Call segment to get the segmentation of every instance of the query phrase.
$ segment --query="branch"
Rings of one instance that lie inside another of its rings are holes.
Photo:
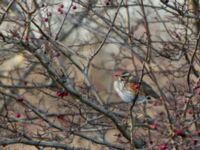
[[[0,20],[0,26],[3,21],[5,17],[6,13],[8,13],[9,9],[11,8],[15,1],[16,0],[12,0],[12,2],[11,0],[7,7]]]
[[[54,71],[50,64],[52,63],[48,62],[45,62],[43,59],[43,58],[40,53],[37,53],[35,49],[29,45],[27,45],[22,42],[21,43],[25,49],[29,50],[29,52],[33,53],[38,60],[39,60],[41,64],[48,72],[52,79],[56,81],[58,83],[67,91],[74,97],[78,99],[81,102],[92,108],[98,112],[102,113],[103,114],[111,120],[117,128],[127,140],[130,140],[130,135],[128,131],[122,126],[119,123],[119,121],[117,117],[111,112],[105,109],[104,107],[93,102],[93,100],[91,99],[86,98],[85,96],[81,94],[73,87],[55,73],[55,69]]]
[[[74,148],[68,146],[64,144],[59,143],[54,141],[47,142],[45,141],[33,140],[29,140],[21,138],[16,138],[12,139],[1,139],[0,141],[0,145],[5,145],[16,144],[20,143],[30,145],[40,146],[45,147],[49,147],[58,148],[66,150],[85,150],[87,149],[81,148],[76,148],[72,147]]]
[[[196,55],[198,49],[200,38],[200,34],[199,32],[197,39],[194,52],[193,53],[190,63],[190,65],[187,76],[187,82],[189,89],[190,93],[192,91],[190,83],[190,77],[192,69],[194,66],[193,65],[194,59]]]

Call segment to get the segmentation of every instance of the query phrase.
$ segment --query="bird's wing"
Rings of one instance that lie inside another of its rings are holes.
[[[148,97],[148,95],[151,96],[156,99],[160,97],[153,89],[150,85],[143,81],[141,84],[141,91],[147,95]]]

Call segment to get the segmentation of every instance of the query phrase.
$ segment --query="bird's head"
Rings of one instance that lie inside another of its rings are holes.
[[[119,78],[120,78],[121,81],[128,81],[131,77],[132,75],[127,71],[126,71],[122,72],[122,73]]]
[[[115,72],[114,71],[113,76],[116,78],[118,78],[118,80],[123,81],[127,81],[132,77],[131,73],[125,70],[119,70]]]

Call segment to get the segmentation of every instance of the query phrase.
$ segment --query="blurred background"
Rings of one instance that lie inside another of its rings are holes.
[[[75,88],[84,97],[107,110],[117,113],[120,125],[125,123],[128,127],[130,123],[129,109],[130,105],[123,102],[113,89],[113,81],[117,79],[112,74],[119,70],[127,70],[138,77],[142,77],[142,71],[145,62],[144,79],[165,101],[159,100],[155,103],[134,108],[135,119],[148,126],[154,123],[159,127],[158,132],[153,131],[152,135],[160,136],[160,139],[152,138],[149,130],[138,127],[134,128],[136,140],[144,137],[149,149],[158,149],[162,143],[172,143],[169,149],[174,146],[173,141],[184,148],[190,147],[192,140],[184,139],[185,145],[180,138],[173,138],[170,132],[161,130],[169,125],[169,118],[172,118],[173,129],[183,128],[193,135],[192,141],[197,139],[192,133],[199,129],[199,102],[198,91],[194,87],[198,85],[199,75],[199,34],[200,28],[199,11],[199,0],[121,0],[47,0],[1,0],[0,5],[0,77],[0,88],[1,134],[0,143],[3,149],[30,149],[27,145],[19,144],[13,147],[3,141],[20,137],[30,140],[53,141],[66,144],[73,147],[82,147],[88,149],[110,149],[104,144],[95,144],[83,136],[86,132],[89,138],[113,144],[125,149],[131,149],[130,143],[121,134],[103,115],[92,108],[64,88],[58,81],[66,80],[66,84]],[[52,123],[60,126],[66,130],[55,128],[43,118],[47,118]],[[42,146],[36,145],[31,149],[42,149]],[[148,117],[154,120],[149,124]],[[198,145],[192,149],[199,149]],[[49,73],[50,68],[53,73]]]

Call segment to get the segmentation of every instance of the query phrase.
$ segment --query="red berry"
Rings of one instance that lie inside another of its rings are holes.
[[[69,94],[66,90],[64,93],[63,91],[63,97],[66,96],[70,95]]]
[[[12,35],[12,37],[19,37],[19,35],[17,31],[10,31]]]
[[[60,96],[61,95],[61,91],[57,91],[56,94],[56,96]]]
[[[150,128],[153,129],[157,129],[157,125],[158,124],[154,123],[150,125]]]
[[[27,42],[29,41],[29,37],[27,35],[25,38],[26,43]]]
[[[62,4],[61,3],[60,8],[64,8],[64,5]]]
[[[158,150],[166,150],[168,148],[168,144],[166,143],[165,143],[161,145]]]
[[[17,99],[19,102],[23,102],[24,99],[23,96],[19,96]]]
[[[163,113],[162,111],[158,113],[161,117],[162,116],[164,115],[164,111]]]
[[[60,14],[63,14],[65,12],[62,10],[60,10]]]
[[[44,18],[43,20],[44,22],[48,22],[48,18]]]
[[[196,84],[194,87],[195,90],[199,88],[200,88],[200,84]]]
[[[197,138],[196,140],[195,138],[192,142],[193,145],[196,145],[198,142]]]
[[[77,8],[76,4],[75,6],[74,4],[72,7],[73,10],[76,10]]]
[[[57,52],[54,54],[54,58],[55,56],[56,58],[60,56],[60,54],[61,53]]]
[[[175,132],[175,135],[183,137],[186,137],[186,135],[184,131],[180,129],[177,129],[173,132]]]
[[[21,114],[17,112],[15,115],[16,118],[20,118],[21,116]]]
[[[200,129],[196,131],[197,135],[200,136]]]
[[[63,9],[59,7],[57,10],[59,12],[63,11],[61,10]]]
[[[56,93],[56,97],[57,96],[62,98],[69,95],[70,94],[66,91],[62,92],[63,91],[57,91]]]
[[[153,104],[151,105],[156,106],[158,105],[157,101],[153,101]]]
[[[189,109],[188,112],[188,114],[192,115],[193,114],[193,110],[191,109]]]
[[[63,120],[64,120],[64,117],[66,116],[62,115],[58,115],[57,118]]]

